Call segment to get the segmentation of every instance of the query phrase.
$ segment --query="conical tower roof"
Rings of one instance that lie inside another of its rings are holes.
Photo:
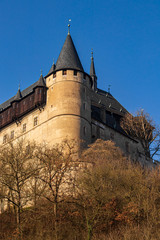
[[[90,76],[96,76],[94,63],[93,52],[92,50],[91,55],[92,53],[91,60],[90,72]]]
[[[22,94],[21,93],[20,88],[19,88],[16,95],[15,96],[13,100],[13,101],[17,101],[21,99],[22,98]]]
[[[42,73],[35,87],[46,87],[46,86]]]
[[[70,34],[68,34],[65,41],[59,56],[56,65],[56,72],[57,70],[66,69],[73,69],[77,70],[84,71],[77,52],[71,37]]]
[[[54,61],[48,73],[48,75],[54,72],[56,67],[56,65],[54,63]]]

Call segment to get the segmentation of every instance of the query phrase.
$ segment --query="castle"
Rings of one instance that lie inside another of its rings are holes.
[[[51,68],[44,78],[41,73],[39,80],[21,92],[19,88],[16,95],[0,105],[0,145],[4,145],[8,143],[8,141],[15,141],[18,137],[23,137],[27,140],[34,140],[41,143],[45,142],[51,144],[60,143],[64,138],[72,139],[83,140],[88,144],[93,142],[98,138],[106,140],[112,139],[122,150],[125,154],[129,155],[133,158],[139,158],[141,162],[145,162],[142,149],[139,143],[127,135],[120,126],[120,121],[127,111],[110,93],[102,90],[97,87],[97,78],[94,63],[93,52],[91,59],[90,74],[85,73],[82,65],[72,39],[69,31],[57,61]]]

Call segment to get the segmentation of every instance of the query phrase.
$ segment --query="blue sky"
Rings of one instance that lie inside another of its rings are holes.
[[[17,93],[19,82],[22,90],[39,79],[41,68],[43,71],[43,76],[47,74],[51,66],[54,59],[56,61],[66,38],[68,19],[71,19],[71,35],[76,47],[83,66],[85,71],[89,73],[91,50],[93,47],[96,71],[98,79],[98,87],[107,90],[110,83],[111,87],[111,93],[129,112],[133,113],[140,107],[146,110],[153,118],[157,124],[160,124],[160,52],[160,0],[154,0],[80,0],[69,1],[61,0],[0,0],[0,72],[1,76],[0,99],[0,104]]]

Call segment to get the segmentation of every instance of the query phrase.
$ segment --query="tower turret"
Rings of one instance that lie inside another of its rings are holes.
[[[92,89],[95,90],[97,89],[97,77],[95,71],[94,61],[93,54],[93,50],[91,53],[91,62],[90,71],[90,75],[92,78],[93,82]]]
[[[55,136],[55,142],[59,142],[65,138],[74,139],[81,139],[90,144],[91,132],[91,107],[89,95],[89,92],[91,88],[91,80],[89,74],[85,73],[72,39],[69,31],[57,61],[55,70],[54,70],[53,74],[47,75],[46,84],[48,88],[47,95],[47,105],[50,106],[48,113],[53,122],[54,129],[57,130],[53,133]]]
[[[20,106],[19,101],[21,100],[22,96],[21,92],[20,87],[19,87],[16,95],[15,95],[13,100],[11,104],[12,104],[12,118],[15,119],[16,119],[19,114],[20,110]]]
[[[46,101],[46,84],[42,74],[42,72],[39,79],[37,82],[36,86],[34,87],[35,93],[34,98],[34,102],[35,106],[39,106],[43,105]]]
[[[15,96],[13,101],[17,101],[21,99],[22,97],[21,90],[20,92],[20,87],[19,87],[16,95]]]
[[[52,74],[55,70],[56,66],[54,62],[54,61],[53,59],[53,63],[48,73],[48,75]]]

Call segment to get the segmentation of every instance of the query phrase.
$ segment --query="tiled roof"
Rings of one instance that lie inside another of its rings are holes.
[[[37,85],[38,87],[39,81],[38,79],[38,81],[34,83],[27,88],[21,92],[21,98],[23,98],[32,92],[33,92],[33,90]],[[0,105],[0,111],[1,111],[7,108],[12,104],[10,103],[14,101],[17,94],[11,98],[3,103],[1,104]],[[44,80],[45,82],[45,79]]]
[[[112,112],[119,115],[124,116],[125,113],[127,113],[127,111],[113,96],[109,93],[100,89],[97,89],[96,93],[94,92],[92,93],[91,100],[94,103],[96,103],[103,106],[110,112]]]
[[[66,39],[59,56],[56,65],[56,72],[57,70],[68,69],[73,69],[77,70],[84,71],[81,63],[77,52],[71,37],[70,34],[68,34]]]

